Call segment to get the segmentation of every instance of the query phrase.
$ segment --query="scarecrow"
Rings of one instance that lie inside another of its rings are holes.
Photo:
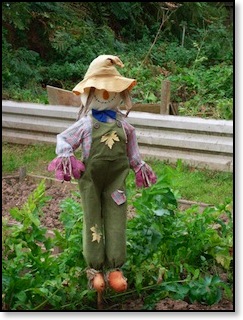
[[[127,290],[127,280],[123,275],[121,268],[126,258],[126,229],[127,207],[125,181],[130,169],[134,170],[136,187],[148,187],[156,182],[156,176],[148,164],[141,159],[134,127],[127,122],[126,118],[132,106],[130,95],[130,91],[136,84],[136,80],[124,77],[117,71],[116,66],[123,67],[123,63],[117,56],[109,55],[101,55],[92,61],[82,81],[75,86],[73,93],[80,96],[81,105],[77,121],[57,136],[56,152],[57,156],[48,166],[48,171],[55,171],[56,178],[63,181],[70,181],[72,176],[78,180],[84,214],[83,227],[83,253],[87,266],[87,275],[90,287],[101,293],[107,285],[118,293]],[[80,146],[82,150],[82,161],[75,158],[74,152]],[[123,101],[126,107],[125,116],[119,109],[119,105]]]

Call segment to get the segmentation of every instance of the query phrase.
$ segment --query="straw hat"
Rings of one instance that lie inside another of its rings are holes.
[[[85,92],[88,93],[91,87],[101,90],[105,90],[109,92],[121,92],[127,89],[130,90],[136,85],[136,80],[134,79],[123,77],[117,70],[115,66],[125,67],[120,59],[116,56],[112,55],[101,55],[94,59],[91,63],[85,75],[83,80],[76,85],[72,91],[77,95],[79,95]]]

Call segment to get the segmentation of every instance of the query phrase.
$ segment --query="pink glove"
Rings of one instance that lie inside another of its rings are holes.
[[[151,186],[151,184],[155,184],[157,180],[157,178],[155,174],[149,165],[145,163],[140,169],[136,174],[135,172],[135,178],[136,186],[140,188],[142,187],[146,187],[144,188]]]
[[[55,169],[55,177],[59,180],[69,181],[71,180],[71,176],[72,174],[75,179],[79,179],[84,171],[85,171],[85,166],[81,161],[77,160],[74,156],[70,156],[69,158],[65,157],[58,157],[51,161],[48,166],[48,171],[54,171]]]
[[[55,169],[55,175],[56,179],[63,181],[64,179],[64,172],[63,163],[63,158],[55,158],[49,163],[48,167],[48,171],[54,171]],[[71,177],[70,178],[67,174],[65,177],[66,180],[64,181],[70,181]]]
[[[70,159],[71,160],[72,174],[75,179],[79,179],[84,171],[85,171],[85,167],[84,163],[78,160],[73,156],[71,156]]]

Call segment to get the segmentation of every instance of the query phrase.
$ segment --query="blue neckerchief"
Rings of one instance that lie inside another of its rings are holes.
[[[100,111],[93,109],[92,110],[92,114],[95,119],[101,122],[107,122],[108,117],[113,118],[111,119],[116,119],[116,112],[113,110],[104,110]]]

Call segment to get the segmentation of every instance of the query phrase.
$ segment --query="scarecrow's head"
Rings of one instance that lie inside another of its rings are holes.
[[[134,79],[124,77],[117,71],[116,66],[123,67],[124,65],[120,59],[116,56],[110,55],[101,55],[92,61],[82,81],[76,85],[72,91],[77,95],[80,95],[83,108],[83,114],[86,114],[89,110],[94,109],[98,110],[117,109],[121,102],[123,100],[127,110],[127,115],[131,108],[132,105],[129,93],[132,88],[136,85],[136,80]]]

